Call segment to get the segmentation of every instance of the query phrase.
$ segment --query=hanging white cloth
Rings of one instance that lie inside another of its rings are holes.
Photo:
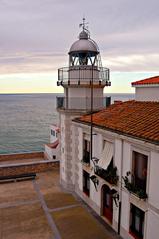
[[[105,141],[104,148],[101,155],[101,158],[98,163],[98,166],[106,170],[110,163],[112,159],[113,155],[113,144],[108,142],[109,141]]]

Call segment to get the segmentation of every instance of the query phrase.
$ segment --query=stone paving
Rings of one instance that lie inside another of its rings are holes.
[[[102,224],[94,217],[83,203],[71,194],[62,190],[59,184],[59,174],[58,169],[53,169],[55,170],[38,174],[38,178],[34,180],[20,182],[16,182],[4,184],[0,184],[0,239],[111,239],[119,238],[109,227],[109,231],[107,226]]]

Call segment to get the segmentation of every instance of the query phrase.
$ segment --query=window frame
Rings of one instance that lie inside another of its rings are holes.
[[[88,139],[84,138],[83,139],[83,162],[84,162],[88,164],[90,164],[90,141]],[[88,148],[89,146],[89,150],[87,150]]]
[[[131,156],[131,173],[132,175],[131,180],[132,184],[134,179],[135,182],[135,169],[137,166],[136,167],[136,162],[134,162],[138,160],[135,160],[135,154],[140,154],[147,158],[146,161],[147,159],[146,166],[146,175],[145,179],[143,179],[144,182],[145,180],[145,188],[144,185],[142,189],[146,192],[147,192],[148,178],[149,161],[149,156],[146,154],[148,153],[146,153],[142,151],[142,152],[135,149],[132,149]],[[141,183],[135,183],[135,185],[141,188],[141,185],[138,185]],[[140,178],[138,178],[138,182],[141,181],[142,181],[142,179]],[[137,177],[136,178],[137,180]]]
[[[83,171],[82,177],[83,175],[82,179],[83,185],[83,193],[85,193],[85,196],[86,194],[89,198],[90,194],[90,176],[88,172],[84,170]]]
[[[149,148],[145,148],[141,146],[141,148],[137,146],[133,145],[131,146],[130,155],[130,172],[133,173],[133,151],[135,151],[136,152],[147,156],[147,171],[146,186],[146,191],[144,192],[148,193],[149,187],[149,176],[150,162],[151,158],[150,157],[150,153],[151,151],[147,149]],[[132,181],[132,176],[131,179]]]
[[[144,238],[145,222],[146,221],[145,218],[145,212],[141,209],[135,205],[131,203],[130,206],[130,216],[129,229],[129,233],[136,239],[142,239]],[[136,230],[135,227],[135,222],[136,224],[135,218],[139,218],[139,230]],[[138,210],[139,214],[137,212]]]

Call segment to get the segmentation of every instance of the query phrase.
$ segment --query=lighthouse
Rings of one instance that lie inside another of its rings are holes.
[[[76,133],[72,124],[73,119],[87,113],[92,113],[93,111],[97,111],[103,108],[105,101],[103,97],[103,90],[105,86],[110,86],[109,73],[109,69],[102,66],[101,58],[100,53],[98,46],[95,41],[91,39],[90,34],[88,30],[86,25],[85,18],[83,18],[83,22],[79,25],[83,28],[79,35],[79,39],[72,44],[68,53],[69,57],[69,67],[58,68],[58,78],[57,85],[64,88],[64,97],[57,97],[57,110],[59,113],[60,135],[60,181],[63,186],[70,190],[74,190],[75,180],[75,159],[76,152],[74,152],[74,146],[76,142],[74,141]]]

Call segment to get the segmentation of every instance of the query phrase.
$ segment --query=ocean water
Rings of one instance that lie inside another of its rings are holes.
[[[57,123],[58,116],[56,110],[56,94],[16,94],[12,95],[0,95],[0,154],[13,153],[25,152],[36,151],[40,151],[44,149],[44,144],[48,142],[49,138],[49,125],[53,123]]]
[[[25,152],[34,152],[44,150],[44,144],[49,142],[49,128],[50,124],[58,124],[58,115],[56,111],[56,98],[57,94],[2,94],[0,97],[0,154],[16,153]],[[134,94],[109,94],[112,104],[114,100],[123,100],[121,101],[129,100],[134,98]]]

